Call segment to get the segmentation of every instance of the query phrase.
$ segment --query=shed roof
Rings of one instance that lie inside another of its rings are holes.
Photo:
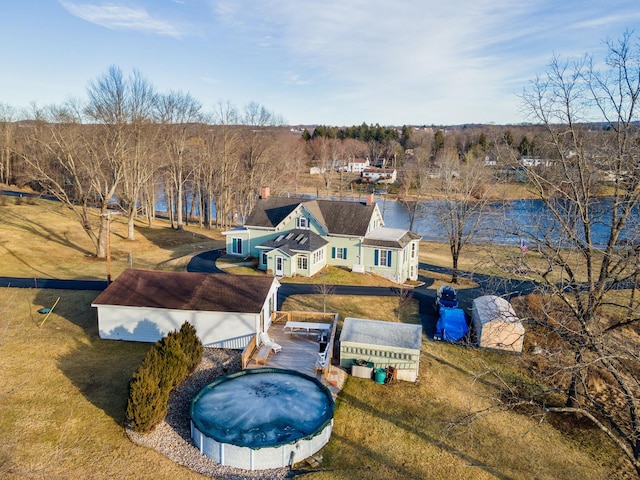
[[[349,317],[345,318],[340,337],[340,342],[358,343],[360,344],[409,349],[420,351],[422,343],[422,329],[421,325],[409,324],[383,321]]]
[[[184,310],[253,313],[259,313],[265,302],[273,283],[278,281],[273,277],[269,276],[239,275],[184,272],[171,272],[127,269],[116,278],[93,302],[91,306],[109,305]]]
[[[472,310],[476,313],[473,316],[474,322],[478,322],[482,325],[494,321],[519,323],[519,319],[510,302],[503,298],[495,295],[487,295],[478,297],[472,301]]]

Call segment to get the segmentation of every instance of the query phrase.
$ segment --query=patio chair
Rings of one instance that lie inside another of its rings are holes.
[[[327,368],[328,358],[328,351],[326,350],[323,352],[318,354],[315,365],[315,371],[321,370],[325,370]]]
[[[282,350],[282,346],[271,340],[267,332],[262,332],[261,334],[260,332],[260,337],[261,343],[268,346],[276,353]]]

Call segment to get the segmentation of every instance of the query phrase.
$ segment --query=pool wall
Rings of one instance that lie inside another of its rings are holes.
[[[325,395],[333,413],[334,404],[331,392],[317,379],[293,370],[269,368],[261,368],[242,371],[217,380],[203,388],[199,394],[192,400],[191,415],[191,437],[194,444],[201,453],[220,464],[248,470],[259,470],[285,467],[290,466],[307,458],[314,454],[327,444],[331,436],[333,424],[333,415],[312,434],[293,440],[289,443],[278,444],[256,448],[219,441],[201,430],[198,421],[194,422],[193,410],[195,402],[208,390],[225,381],[244,375],[264,373],[280,373],[284,375],[295,375],[306,379],[316,384]]]
[[[299,439],[294,443],[270,447],[264,447],[256,449],[219,442],[199,431],[192,421],[191,426],[191,434],[193,442],[202,454],[221,464],[248,470],[256,470],[286,467],[305,459],[320,450],[330,439],[333,423],[333,419],[318,433],[313,437]]]

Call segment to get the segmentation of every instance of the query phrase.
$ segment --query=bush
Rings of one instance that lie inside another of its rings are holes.
[[[203,352],[203,347],[194,327],[186,321],[182,326],[179,333],[180,343],[187,360],[188,373],[192,373],[202,360]]]
[[[126,413],[131,428],[136,432],[145,433],[152,431],[159,423],[163,421],[166,415],[168,407],[168,395],[169,391],[161,387],[159,378],[153,368],[140,368],[133,376],[130,386],[130,390]]]
[[[201,361],[203,353],[203,348],[194,328],[188,323],[184,323],[180,330],[171,332],[165,337],[154,344],[143,360],[139,368],[134,374],[130,384],[130,390],[126,413],[128,422],[134,431],[144,433],[152,431],[158,424],[164,420],[168,407],[169,392],[182,381],[192,372]]]

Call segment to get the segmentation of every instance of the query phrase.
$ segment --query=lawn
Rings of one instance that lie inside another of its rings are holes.
[[[462,421],[468,413],[495,406],[497,383],[488,372],[498,370],[519,376],[516,357],[423,340],[419,382],[380,385],[368,380],[349,378],[337,400],[333,436],[321,453],[323,461],[318,471],[304,475],[309,479],[384,479],[429,478],[570,479],[635,478],[628,465],[597,430],[584,426],[573,429],[509,411],[494,410],[472,422]],[[95,311],[89,306],[99,292],[88,292],[0,288],[0,478],[79,478],[194,479],[203,477],[175,464],[153,450],[130,443],[123,430],[128,382],[150,345],[98,339]],[[57,203],[39,201],[35,204],[0,206],[0,274],[60,278],[105,278],[105,263],[91,258],[91,245],[79,227]],[[182,270],[194,253],[222,245],[219,232],[189,225],[183,233],[174,232],[160,220],[150,229],[139,223],[135,242],[124,240],[125,225],[114,220],[112,244],[114,276],[129,265],[128,253],[133,253],[133,267]],[[339,311],[341,320],[349,316],[419,323],[415,302],[398,310],[399,297],[348,297],[332,295],[327,300],[327,311]],[[288,298],[284,308],[292,310],[322,310],[323,297],[319,294]],[[446,246],[431,245],[421,259],[431,264],[447,252]],[[48,318],[37,310],[51,306],[61,299]],[[434,284],[447,280],[433,273]],[[475,265],[464,258],[462,265]]]

